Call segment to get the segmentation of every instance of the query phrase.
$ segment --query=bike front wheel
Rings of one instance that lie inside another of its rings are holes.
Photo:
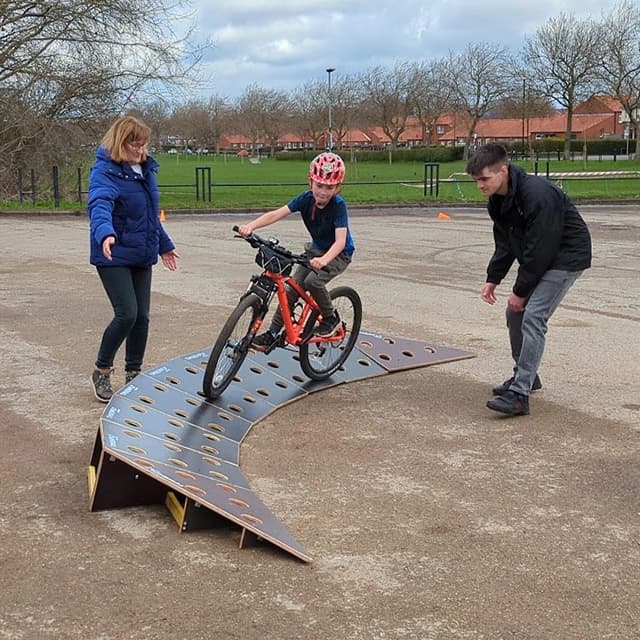
[[[307,342],[300,345],[300,364],[303,371],[309,378],[316,380],[322,380],[329,377],[339,369],[349,356],[356,343],[360,329],[362,317],[362,304],[358,293],[350,287],[342,286],[329,291],[334,308],[340,320],[341,326],[336,335],[320,342]],[[317,321],[318,314],[314,313],[309,319],[305,328],[305,334],[309,335],[313,331],[313,327]]]
[[[240,301],[225,323],[212,349],[203,378],[203,394],[209,399],[214,399],[220,396],[229,385],[245,359],[250,347],[252,336],[251,331],[262,309],[262,302],[256,294],[250,294],[240,300]]]

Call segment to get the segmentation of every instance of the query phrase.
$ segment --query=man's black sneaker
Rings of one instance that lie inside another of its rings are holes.
[[[322,320],[316,328],[314,332],[318,337],[329,337],[333,335],[338,329],[340,325],[340,320],[335,312]]]
[[[93,391],[96,398],[101,402],[108,403],[111,399],[113,395],[113,390],[111,384],[111,369],[107,374],[99,369],[95,369],[90,378]]]
[[[510,387],[514,380],[514,377],[512,377],[501,384],[496,386],[492,390],[494,395],[498,396],[502,395],[508,391]],[[536,391],[542,388],[542,384],[540,379],[538,375],[536,374],[531,391]]]
[[[256,335],[253,339],[251,346],[258,351],[264,352],[270,348],[276,340],[276,339],[270,331],[267,331],[263,333]]]
[[[529,415],[529,405],[528,396],[516,393],[509,390],[502,394],[488,401],[486,405],[489,409],[512,416],[525,415]]]
[[[128,384],[133,381],[133,380],[140,372],[140,370],[126,370],[125,373],[125,384]]]

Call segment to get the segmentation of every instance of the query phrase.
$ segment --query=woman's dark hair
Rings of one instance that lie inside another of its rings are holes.
[[[508,158],[506,150],[502,145],[495,143],[488,143],[477,148],[468,161],[466,167],[466,173],[471,176],[479,175],[485,168],[508,164]]]

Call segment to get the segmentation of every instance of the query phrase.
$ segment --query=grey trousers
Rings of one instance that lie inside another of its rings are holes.
[[[293,273],[294,279],[301,285],[304,290],[309,291],[319,305],[321,313],[324,318],[331,316],[334,310],[326,285],[331,280],[346,270],[351,261],[351,257],[342,252],[320,271],[316,272],[298,264]],[[273,317],[269,330],[274,334],[278,333],[284,324],[279,306]],[[305,247],[305,254],[310,258],[322,256],[325,252],[312,248],[309,243]],[[291,309],[299,296],[292,288],[287,288],[287,297]]]
[[[517,312],[507,309],[506,318],[514,366],[514,378],[509,390],[528,396],[541,362],[545,346],[548,321],[570,288],[583,271],[572,272],[560,270],[550,270],[545,273],[528,298],[523,312]]]

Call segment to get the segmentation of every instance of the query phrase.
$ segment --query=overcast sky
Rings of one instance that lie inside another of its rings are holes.
[[[525,36],[532,36],[538,27],[562,12],[581,18],[591,17],[601,19],[603,0],[468,0],[276,0],[191,0],[197,24],[196,36],[200,39],[209,38],[214,45],[206,56],[203,68],[207,81],[203,96],[216,95],[232,99],[238,97],[250,85],[289,92],[311,80],[327,81],[326,68],[335,67],[332,82],[341,74],[357,74],[374,65],[392,66],[394,62],[428,60],[463,50],[469,42],[499,43],[515,52],[519,51]]]

